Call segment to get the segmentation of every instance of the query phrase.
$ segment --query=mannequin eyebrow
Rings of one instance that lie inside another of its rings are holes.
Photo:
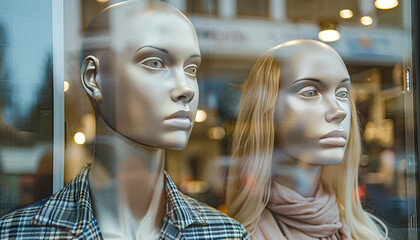
[[[320,83],[321,81],[317,79],[313,78],[304,78],[296,80],[291,84],[294,84],[301,81],[312,81]]]
[[[143,46],[136,50],[136,52],[137,52],[144,48],[153,48],[160,51],[165,53],[168,54],[169,54],[169,51],[165,49],[149,45],[144,45],[146,46]],[[201,58],[201,55],[197,54],[194,54],[189,57],[191,58]]]
[[[136,52],[137,52],[144,48],[153,48],[165,53],[169,54],[169,51],[165,49],[161,48],[148,45],[144,45],[146,46],[143,46],[136,50]]]
[[[319,83],[321,83],[321,81],[317,79],[313,78],[301,78],[303,79],[299,79],[293,82],[292,84],[294,84],[301,81],[313,81]],[[344,79],[342,80],[341,80],[340,84],[341,84],[345,82],[350,82],[350,79]]]

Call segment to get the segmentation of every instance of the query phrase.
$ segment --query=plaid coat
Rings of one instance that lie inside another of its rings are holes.
[[[61,190],[55,194],[45,199],[39,201],[29,206],[6,215],[0,218],[0,239],[21,239],[25,240],[48,239],[83,239],[90,240],[103,239],[98,223],[94,217],[91,204],[87,178],[90,167],[88,163],[72,181]],[[180,193],[171,179],[165,171],[165,189],[168,197],[167,212],[163,220],[160,236],[161,239],[248,239],[248,235],[242,225],[212,208]]]

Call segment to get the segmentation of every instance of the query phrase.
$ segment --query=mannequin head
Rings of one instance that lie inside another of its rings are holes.
[[[356,109],[350,93],[350,77],[340,56],[330,47],[323,43],[311,40],[295,40],[274,47],[258,59],[243,87],[239,112],[233,137],[232,157],[228,175],[227,192],[227,205],[228,215],[240,221],[249,232],[253,231],[269,199],[272,174],[281,174],[281,169],[273,169],[278,160],[273,154],[278,151],[283,152],[286,160],[295,163],[321,167],[321,179],[334,190],[340,211],[355,239],[377,239],[382,235],[371,218],[377,219],[363,210],[356,194],[359,160],[361,152],[360,137]]]
[[[274,111],[274,124],[275,132],[274,147],[276,151],[281,151],[288,155],[291,159],[312,165],[335,165],[342,162],[350,131],[351,115],[349,98],[350,84],[350,78],[346,68],[340,56],[331,48],[319,42],[299,40],[280,45],[273,52],[273,56],[279,62],[281,83],[278,93]]]
[[[197,37],[193,26],[183,14],[169,5],[159,1],[131,1],[109,7],[96,17],[86,31],[83,41],[81,60],[81,77],[82,83],[92,103],[96,116],[102,118],[105,123],[116,132],[138,143],[156,148],[169,149],[182,149],[186,146],[193,124],[198,102],[198,88],[196,74],[201,60]],[[104,25],[109,27],[104,29]]]

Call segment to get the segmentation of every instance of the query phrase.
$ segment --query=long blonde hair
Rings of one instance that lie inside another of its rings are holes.
[[[226,195],[227,214],[243,224],[249,233],[253,232],[266,205],[270,196],[272,159],[274,144],[274,111],[280,84],[280,67],[277,59],[269,53],[259,57],[242,89],[242,94],[236,126],[233,134],[232,153],[231,163],[229,168]],[[384,239],[387,234],[387,228],[383,222],[363,209],[359,199],[357,188],[358,184],[358,170],[361,153],[361,142],[357,114],[354,102],[350,95],[351,115],[351,128],[348,143],[343,162],[336,166],[326,166],[322,167],[321,177],[335,192],[339,209],[354,239]]]

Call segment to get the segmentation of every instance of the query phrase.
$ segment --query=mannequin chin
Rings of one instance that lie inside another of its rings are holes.
[[[342,163],[344,157],[345,149],[346,148],[330,148],[319,151],[319,153],[312,159],[311,160],[313,161],[307,161],[310,163],[315,163],[323,166],[336,165]]]

